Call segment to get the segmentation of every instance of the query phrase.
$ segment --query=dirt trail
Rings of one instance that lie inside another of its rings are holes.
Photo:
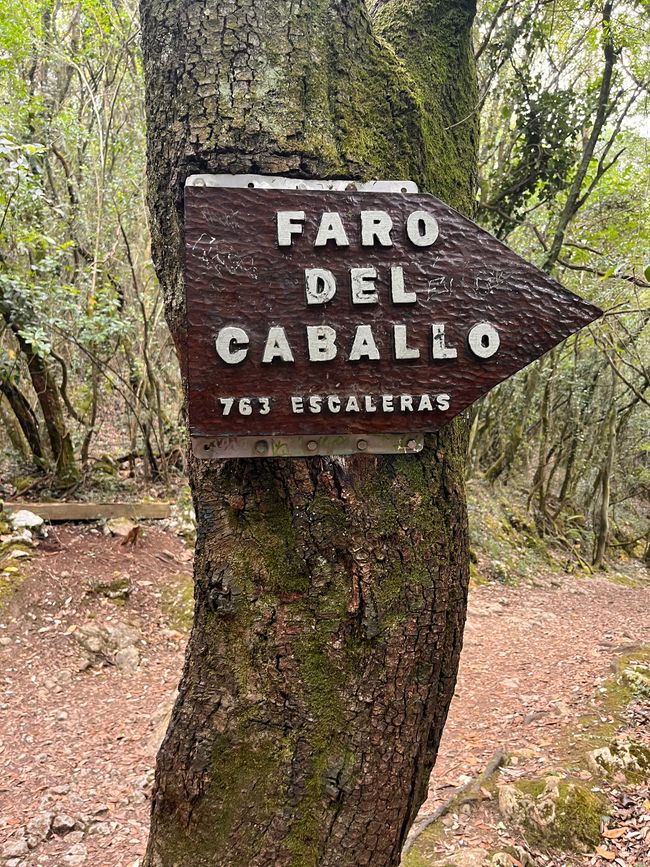
[[[0,612],[0,668],[3,688],[0,703],[0,852],[6,840],[21,842],[23,829],[32,820],[32,843],[45,816],[55,814],[56,833],[8,862],[13,867],[73,867],[84,863],[96,867],[135,867],[144,850],[148,818],[147,786],[164,709],[180,676],[183,642],[160,605],[164,593],[190,566],[187,553],[174,534],[148,526],[142,544],[130,553],[117,540],[87,529],[67,528],[54,531],[29,568],[29,575],[9,607]],[[425,810],[448,797],[449,789],[481,769],[498,746],[530,749],[540,770],[553,763],[553,743],[559,731],[588,710],[618,651],[650,640],[650,588],[623,587],[600,578],[584,579],[560,577],[539,588],[480,587],[472,592],[460,677]],[[81,670],[85,655],[69,630],[91,620],[101,625],[127,623],[139,633],[140,664],[134,671],[111,666]],[[132,579],[133,591],[124,606],[86,591],[97,578],[109,580],[126,575]]]

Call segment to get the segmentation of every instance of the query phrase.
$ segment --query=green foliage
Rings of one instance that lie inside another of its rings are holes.
[[[479,219],[525,258],[544,266],[573,291],[603,307],[607,316],[489,394],[475,409],[472,466],[492,482],[527,487],[538,534],[551,534],[567,549],[567,567],[586,568],[592,560],[601,566],[600,549],[615,541],[610,557],[644,553],[644,522],[636,518],[650,495],[648,451],[649,334],[646,326],[650,299],[650,271],[646,254],[650,247],[649,142],[643,115],[648,102],[642,85],[650,71],[647,31],[647,4],[624,0],[614,6],[612,21],[602,21],[603,7],[579,1],[560,8],[527,0],[511,7],[489,2],[480,7],[477,39],[483,110]],[[606,50],[609,39],[614,49],[609,70]],[[596,120],[601,103],[605,121],[598,127]]]
[[[144,117],[137,19],[134,3],[116,5],[98,0],[53,5],[46,0],[29,0],[0,14],[0,313],[7,328],[0,333],[0,375],[11,380],[38,411],[27,366],[30,356],[38,356],[50,372],[53,393],[63,405],[82,460],[87,461],[90,442],[119,413],[131,438],[117,446],[122,451],[144,449],[152,475],[161,470],[153,455],[165,453],[167,439],[176,435],[168,419],[176,414],[177,399],[174,359],[162,318],[162,304],[149,257],[144,198]],[[155,378],[162,368],[169,390],[163,395]],[[40,415],[41,426],[53,421]]]

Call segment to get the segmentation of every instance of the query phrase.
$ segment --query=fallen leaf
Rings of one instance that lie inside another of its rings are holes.
[[[597,846],[595,850],[598,855],[603,858],[609,861],[615,860],[616,856],[616,852],[605,848],[601,846]]]
[[[626,834],[628,830],[627,828],[610,828],[603,831],[603,836],[609,839],[616,839]]]

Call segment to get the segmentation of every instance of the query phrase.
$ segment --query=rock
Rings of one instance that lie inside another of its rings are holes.
[[[106,662],[118,664],[122,667],[132,667],[137,653],[138,659],[135,666],[139,663],[139,653],[134,646],[139,639],[139,633],[132,627],[122,622],[108,623],[102,626],[94,622],[87,622],[70,633],[85,651],[88,657],[89,664]],[[120,664],[116,660],[117,652],[132,647],[135,652],[120,656]]]
[[[101,835],[106,836],[113,832],[109,822],[94,822],[89,826],[88,833],[90,835]]]
[[[81,843],[76,843],[62,858],[62,864],[68,867],[78,867],[78,865],[84,864],[87,858],[88,854],[86,847]]]
[[[519,780],[512,784],[501,785],[498,789],[498,799],[499,809],[504,819],[521,829],[528,842],[533,846],[579,852],[588,851],[600,843],[600,818],[605,809],[605,802],[585,786],[563,780],[557,776],[534,780]]]
[[[34,817],[27,823],[26,830],[26,837],[29,848],[34,849],[38,844],[47,839],[51,832],[51,828],[54,815],[51,813],[44,813]]]
[[[12,644],[12,640],[8,637],[4,636],[0,638],[0,646],[6,647]]]
[[[32,530],[41,527],[44,523],[44,519],[28,510],[22,509],[12,515],[11,520],[12,526],[14,530],[20,530],[27,529]]]
[[[509,851],[498,852],[494,854],[488,863],[489,867],[513,867],[513,860],[520,863],[524,867],[539,867],[538,863],[534,860],[526,850],[517,846],[509,847]]]
[[[66,841],[74,844],[82,842],[84,838],[84,831],[80,830],[76,830],[68,834],[66,838]]]
[[[99,581],[92,584],[90,588],[90,592],[112,600],[127,599],[130,595],[132,591],[132,580],[127,574],[116,578],[110,581]]]
[[[26,550],[23,548],[13,548],[7,555],[7,559],[12,560],[18,559],[29,558],[32,556],[30,551]]]
[[[444,865],[452,865],[452,867],[484,867],[487,863],[487,857],[488,853],[483,849],[475,848],[464,848],[458,850],[449,856],[445,856]],[[508,866],[512,867],[512,863]]]
[[[16,858],[28,854],[29,848],[27,841],[24,835],[24,831],[22,828],[17,834],[8,840],[3,846],[1,852],[3,858]]]
[[[124,538],[128,537],[139,525],[136,523],[126,518],[112,518],[106,521],[105,528],[107,534]]]
[[[138,649],[134,646],[128,646],[116,652],[114,656],[114,662],[117,667],[123,670],[136,670],[140,661],[140,655]]]
[[[53,832],[57,834],[65,834],[77,829],[77,823],[74,818],[66,814],[58,814],[53,819],[51,827]]]
[[[613,778],[617,782],[643,783],[650,778],[650,748],[633,741],[629,741],[623,738],[616,738],[607,746],[591,751],[587,756],[588,767],[594,775]]]

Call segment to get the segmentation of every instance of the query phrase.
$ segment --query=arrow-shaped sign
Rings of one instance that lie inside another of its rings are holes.
[[[449,206],[430,195],[374,191],[327,191],[187,186],[185,192],[185,280],[187,303],[187,371],[190,431],[194,438],[271,437],[322,437],[435,431],[482,395],[603,313],[573,294]]]

